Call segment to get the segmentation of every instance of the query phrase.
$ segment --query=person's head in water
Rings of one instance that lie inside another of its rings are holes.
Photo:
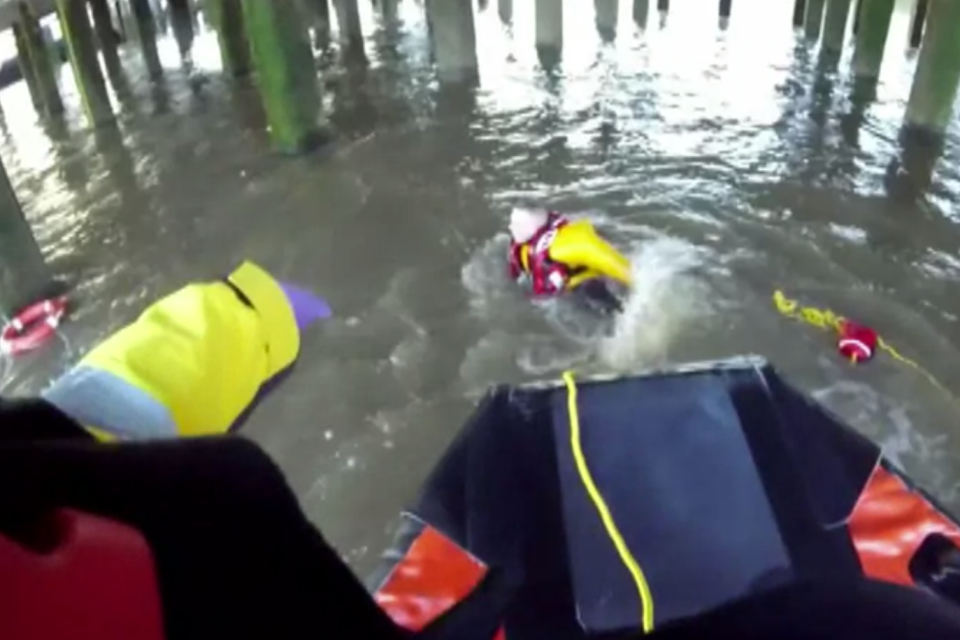
[[[509,231],[512,241],[518,244],[523,244],[530,241],[536,234],[548,221],[549,217],[546,210],[529,208],[518,207],[511,210],[509,225]]]

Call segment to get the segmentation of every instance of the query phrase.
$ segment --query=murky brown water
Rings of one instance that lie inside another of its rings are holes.
[[[308,510],[360,570],[368,568],[385,542],[396,511],[410,498],[487,383],[553,376],[565,367],[626,369],[751,352],[768,356],[791,378],[884,445],[908,470],[949,504],[960,508],[960,411],[914,372],[883,359],[856,370],[837,359],[829,337],[777,316],[769,299],[776,286],[813,304],[863,319],[952,388],[960,388],[958,368],[960,132],[952,132],[941,160],[897,137],[914,62],[906,51],[907,7],[896,18],[876,99],[850,82],[846,57],[835,74],[817,65],[816,51],[797,41],[790,25],[792,0],[737,0],[726,31],[700,0],[675,0],[664,25],[653,12],[645,32],[632,23],[629,0],[621,3],[617,38],[605,44],[595,31],[590,0],[566,0],[565,47],[561,67],[543,69],[533,45],[533,3],[516,2],[512,28],[502,26],[495,2],[476,11],[480,79],[477,87],[440,85],[433,76],[422,4],[400,0],[399,21],[388,25],[366,0],[360,0],[368,63],[341,64],[336,48],[320,56],[327,112],[335,140],[327,150],[306,159],[271,155],[255,93],[221,79],[215,36],[202,28],[193,44],[191,68],[183,68],[172,34],[160,44],[166,72],[157,86],[146,81],[136,49],[126,51],[127,87],[117,95],[119,126],[94,133],[84,130],[68,68],[60,78],[71,113],[65,128],[38,128],[22,83],[1,93],[3,160],[57,272],[75,282],[79,306],[54,349],[6,368],[6,393],[33,393],[98,339],[133,317],[150,301],[192,279],[217,276],[245,257],[329,296],[338,318],[306,337],[298,372],[256,414],[247,431],[278,458]],[[507,285],[503,273],[503,222],[509,206],[526,201],[593,215],[617,241],[632,248],[644,278],[629,318],[612,340],[598,337],[598,327],[555,307],[534,307]]]

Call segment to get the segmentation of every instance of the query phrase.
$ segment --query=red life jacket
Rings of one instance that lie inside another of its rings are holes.
[[[520,268],[531,276],[534,295],[540,296],[555,295],[563,292],[570,276],[570,269],[565,265],[551,259],[549,253],[550,247],[559,229],[569,223],[566,217],[556,212],[550,212],[546,223],[525,243],[520,244],[514,243],[512,250],[513,260],[518,264]],[[524,251],[526,252],[526,260],[522,260]]]

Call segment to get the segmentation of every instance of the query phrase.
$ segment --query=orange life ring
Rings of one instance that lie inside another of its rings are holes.
[[[65,296],[53,299],[48,299],[32,304],[22,311],[9,321],[0,333],[0,353],[11,355],[15,355],[34,350],[54,336],[61,320],[66,311],[67,301]]]

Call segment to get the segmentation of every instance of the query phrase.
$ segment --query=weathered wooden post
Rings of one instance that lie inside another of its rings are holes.
[[[618,12],[619,4],[618,0],[594,0],[595,8],[595,19],[596,27],[602,38],[607,41],[613,40],[616,36],[616,31],[618,20]]]
[[[189,58],[192,45],[195,37],[193,15],[193,8],[189,0],[168,0],[168,4],[170,21],[181,58],[185,60]]]
[[[795,0],[793,16],[793,25],[795,28],[799,28],[803,27],[804,23],[806,8],[806,0]]]
[[[917,0],[915,8],[912,17],[910,28],[910,38],[909,43],[911,48],[915,49],[920,47],[926,20],[928,10],[929,0]]]
[[[668,12],[669,8],[670,0],[658,0],[657,8],[659,12]]]
[[[921,46],[915,75],[906,112],[905,121],[908,127],[921,129],[940,136],[945,132],[951,120],[958,87],[960,83],[960,38],[956,32],[960,23],[960,3],[955,0],[930,0],[926,31]]]
[[[720,0],[719,7],[719,16],[722,18],[729,18],[731,14],[732,4],[732,0]]]
[[[633,7],[633,18],[635,22],[641,29],[645,29],[646,27],[649,15],[649,0],[634,0]]]
[[[432,28],[432,35],[435,58],[439,78],[445,81],[450,80],[454,81],[467,79],[476,76],[477,70],[476,38],[472,4],[471,0],[426,0],[426,8]]]
[[[40,90],[39,82],[32,61],[30,49],[26,42],[26,38],[20,23],[13,23],[13,30],[15,43],[18,54],[18,65],[22,76],[27,86],[34,107],[40,112],[44,112],[43,96]]]
[[[341,45],[350,55],[359,56],[365,56],[362,29],[357,0],[333,0],[339,27],[339,38]]]
[[[513,8],[513,4],[512,0],[498,0],[498,13],[502,22],[506,24],[510,24],[512,20]]]
[[[824,10],[825,0],[807,0],[804,27],[805,38],[815,42],[820,38],[824,14]]]
[[[118,52],[118,38],[113,26],[110,8],[107,0],[89,0],[93,21],[94,28],[99,46],[108,74],[112,76],[116,75],[122,70]]]
[[[563,3],[557,0],[536,0],[535,7],[535,16],[536,24],[535,37],[536,45],[540,48],[552,49],[558,52],[562,48],[563,32]]]
[[[6,170],[0,162],[0,313],[7,317],[11,317],[28,305],[38,301],[47,295],[52,285],[52,277],[8,177]]]
[[[73,0],[55,0],[62,32],[68,47],[69,56],[84,112],[90,124],[96,127],[112,120],[114,116],[99,63],[98,50],[94,30],[87,12],[86,2]]]
[[[824,24],[822,45],[824,50],[836,53],[842,52],[851,6],[851,0],[828,0],[828,2]]]
[[[318,76],[306,26],[297,7],[291,2],[265,2],[261,0],[242,0],[243,17],[260,95],[266,112],[271,136],[277,149],[285,153],[300,153],[309,151],[319,145],[321,139],[320,118],[320,96]]]
[[[247,38],[242,5],[240,0],[206,0],[205,8],[217,34],[223,69],[226,74],[233,78],[239,78],[248,75],[252,66],[250,50],[250,44]]]
[[[156,77],[162,74],[162,68],[156,43],[157,27],[149,0],[129,0],[146,68],[152,77]]]
[[[855,48],[853,60],[854,74],[860,77],[877,78],[880,71],[890,25],[896,0],[861,0],[861,23],[855,41]]]
[[[18,6],[19,14],[19,22],[24,44],[28,52],[29,62],[32,68],[38,92],[41,99],[43,111],[47,116],[61,116],[64,112],[64,107],[57,82],[56,71],[50,49],[45,40],[37,17],[29,5],[22,2]]]

